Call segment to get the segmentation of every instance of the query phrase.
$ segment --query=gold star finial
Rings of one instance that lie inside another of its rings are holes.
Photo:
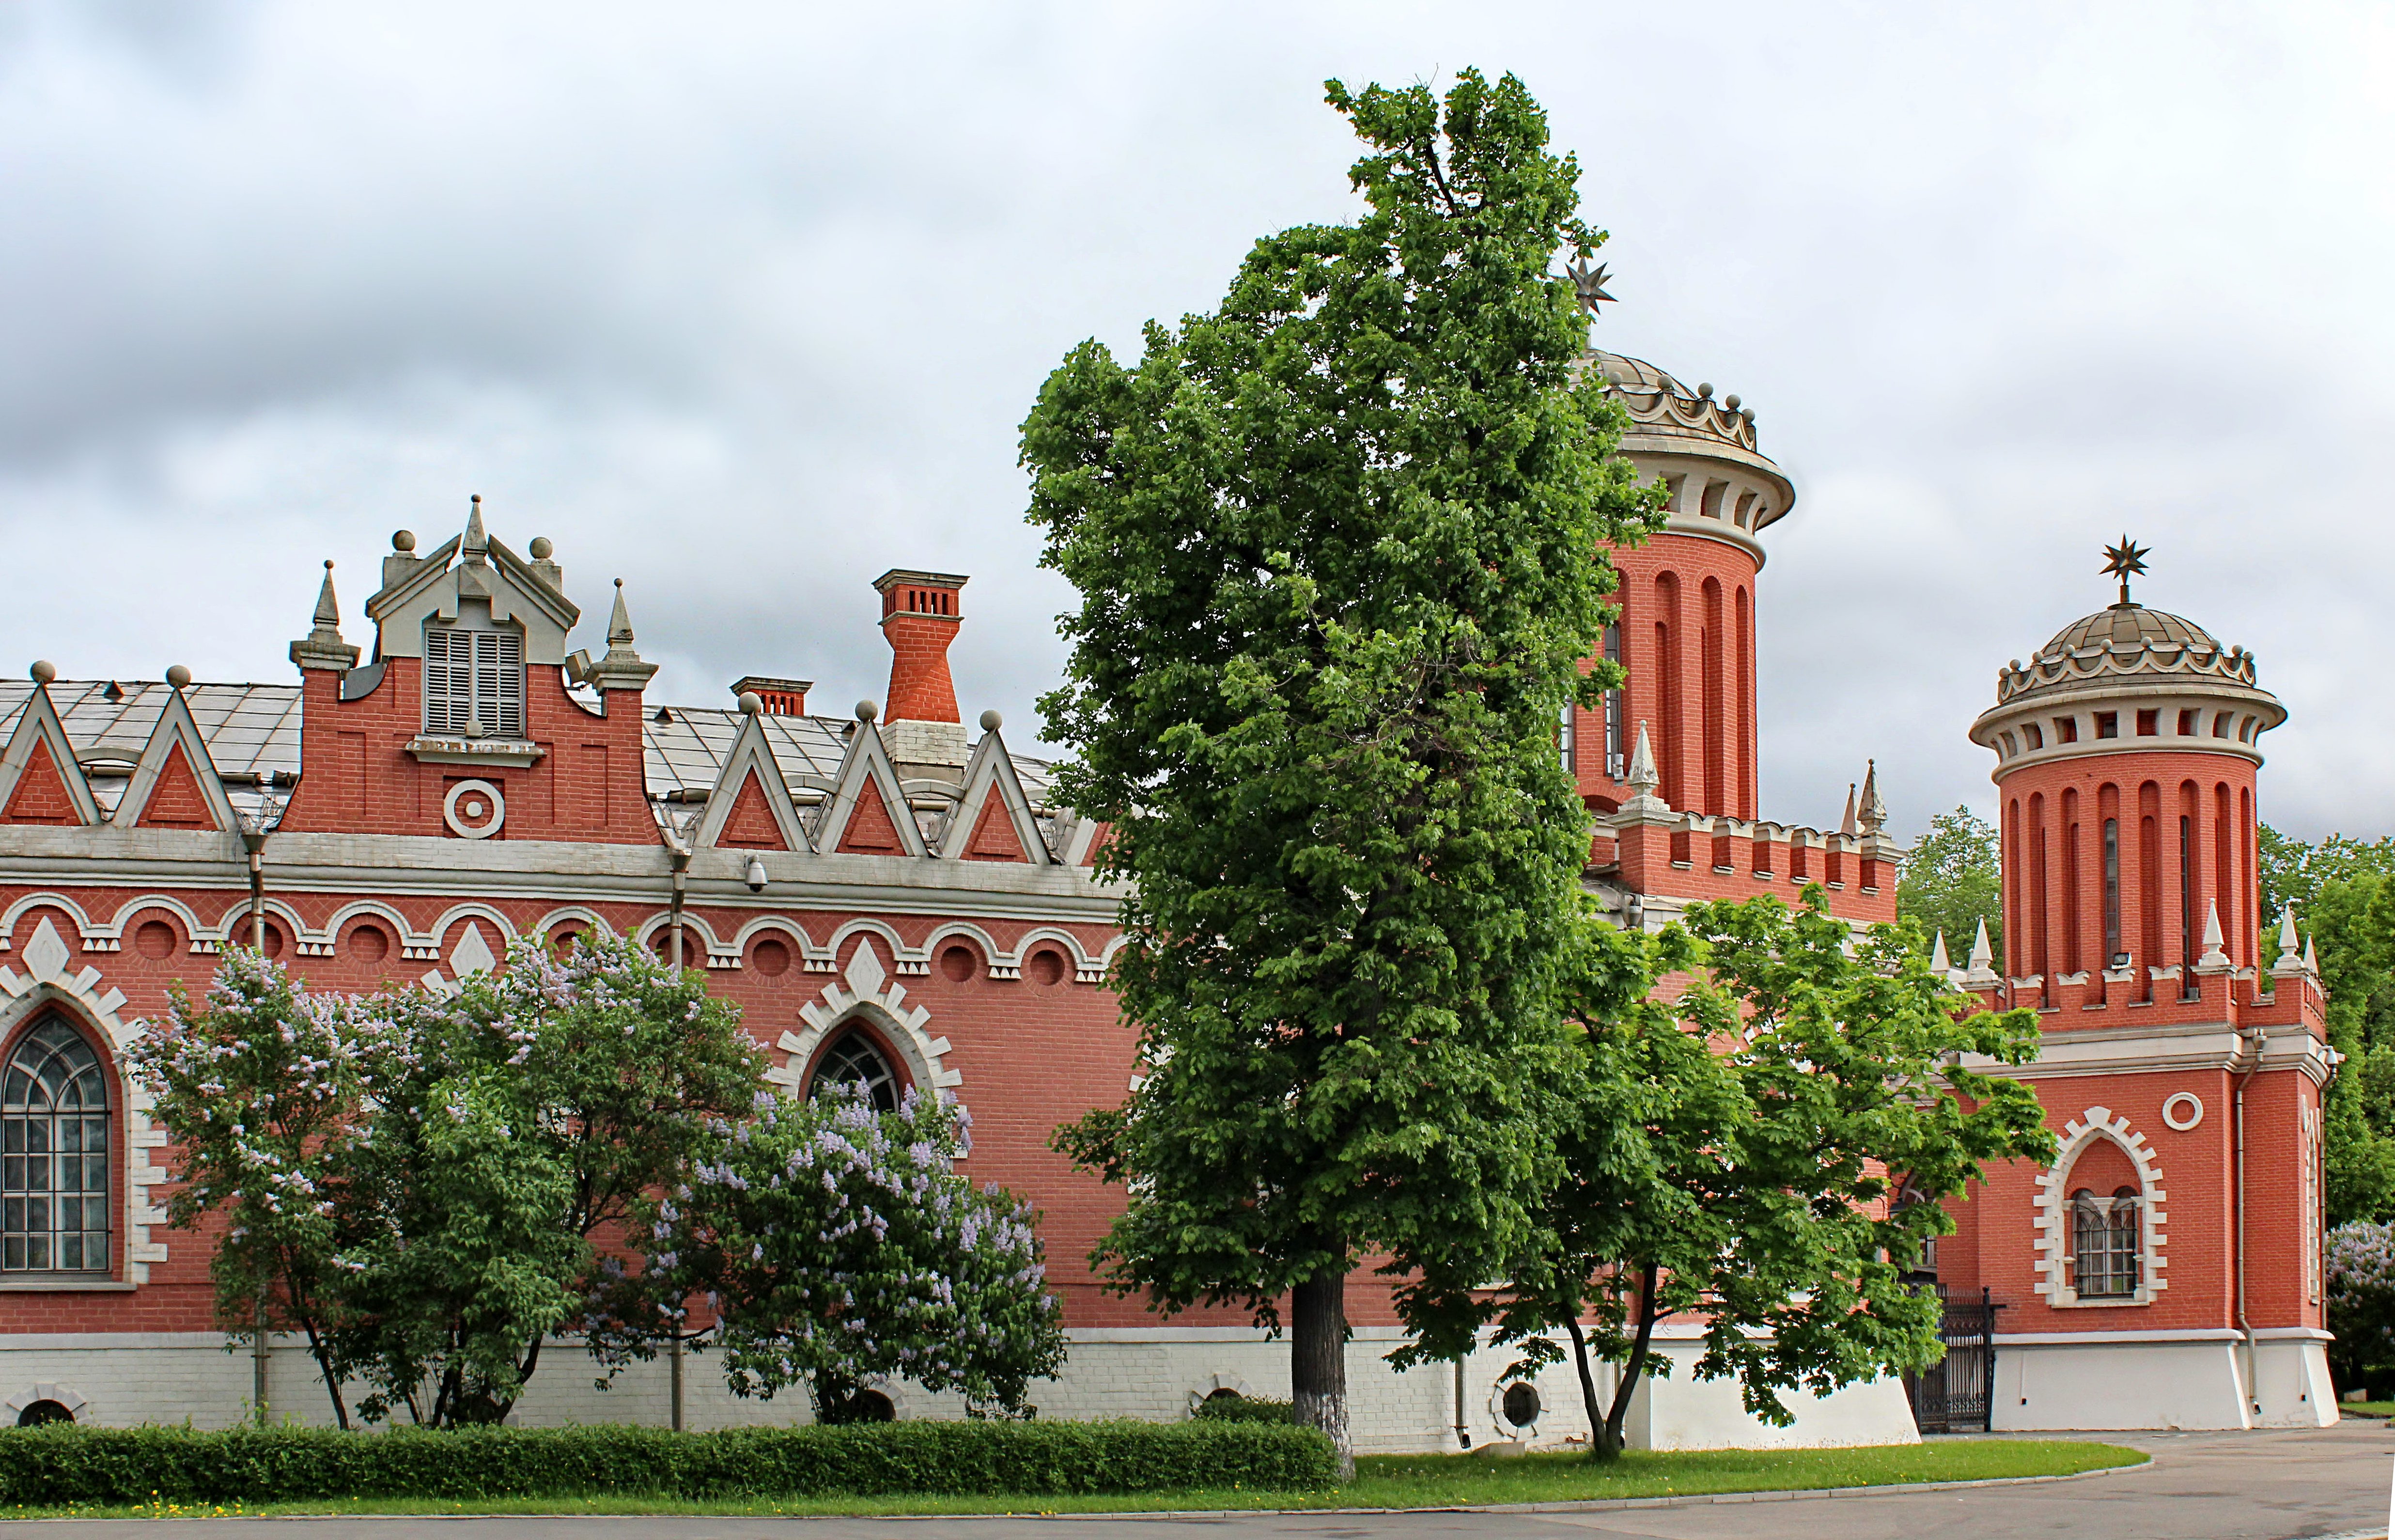
[[[2150,547],[2139,546],[2125,533],[2119,544],[2105,547],[2106,561],[2102,570],[2107,573],[2118,576],[2120,583],[2120,606],[2130,605],[2130,577],[2134,574],[2143,574],[2148,570],[2144,559],[2150,551]]]

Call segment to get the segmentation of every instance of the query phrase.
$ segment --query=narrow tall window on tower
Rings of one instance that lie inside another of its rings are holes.
[[[1604,720],[1606,775],[1618,783],[1626,775],[1628,755],[1626,712],[1622,689],[1615,688],[1604,692]],[[1622,652],[1621,627],[1618,622],[1604,628],[1603,655],[1608,662],[1620,665]]]
[[[2182,946],[2181,991],[2183,998],[2193,992],[2196,930],[2193,915],[2196,892],[2192,820],[2183,814],[2179,820],[2179,852]]]
[[[1568,774],[1577,776],[1575,719],[1577,707],[1573,702],[1567,701],[1561,709],[1558,719],[1557,739],[1561,767]]]
[[[2118,819],[2105,819],[2103,824],[2103,894],[2106,967],[2116,969],[2124,966],[2121,925]]]
[[[424,731],[431,735],[521,738],[524,733],[523,642],[520,631],[494,624],[480,604],[464,608],[455,622],[427,621],[425,635]]]

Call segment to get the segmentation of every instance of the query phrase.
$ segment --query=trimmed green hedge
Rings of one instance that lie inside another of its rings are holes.
[[[1118,1494],[1202,1488],[1318,1489],[1337,1483],[1331,1443],[1315,1429],[1211,1421],[1177,1423],[964,1421],[741,1428],[693,1435],[631,1426],[357,1432],[292,1428],[209,1431],[164,1427],[110,1428],[65,1424],[0,1430],[0,1506],[130,1505],[162,1501],[259,1503],[365,1497],[471,1498],[620,1494],[706,1498],[771,1495],[995,1494]]]
[[[1194,1413],[1196,1419],[1217,1422],[1289,1425],[1293,1421],[1293,1402],[1228,1395],[1218,1395],[1199,1402]]]

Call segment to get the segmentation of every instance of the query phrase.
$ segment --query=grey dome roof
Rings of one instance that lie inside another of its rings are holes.
[[[1595,349],[1592,355],[1594,365],[1603,375],[1616,386],[1646,392],[1667,390],[1675,395],[1693,398],[1696,393],[1666,372],[1646,361]]]
[[[2256,689],[2254,655],[2241,647],[2226,647],[2199,625],[2177,615],[2130,603],[2113,605],[2068,625],[2034,654],[2027,668],[2016,664],[1999,672],[1999,703],[2027,695],[2064,691],[2106,676],[2156,675],[2201,678],[2236,688]]]
[[[2181,616],[2133,604],[2117,604],[2071,623],[2038,651],[2040,655],[2067,653],[2088,648],[2116,645],[2137,647],[2163,644],[2218,651],[2221,644],[2202,627]]]

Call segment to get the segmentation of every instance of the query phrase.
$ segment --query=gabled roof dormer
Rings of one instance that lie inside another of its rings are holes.
[[[45,663],[34,665],[34,686],[0,756],[0,824],[42,824],[62,826],[92,826],[101,822],[100,811],[46,689],[56,668]]]
[[[826,852],[920,857],[927,854],[922,836],[902,791],[894,766],[876,727],[873,703],[861,702],[854,731],[830,797],[826,801],[814,832],[815,848]]]

